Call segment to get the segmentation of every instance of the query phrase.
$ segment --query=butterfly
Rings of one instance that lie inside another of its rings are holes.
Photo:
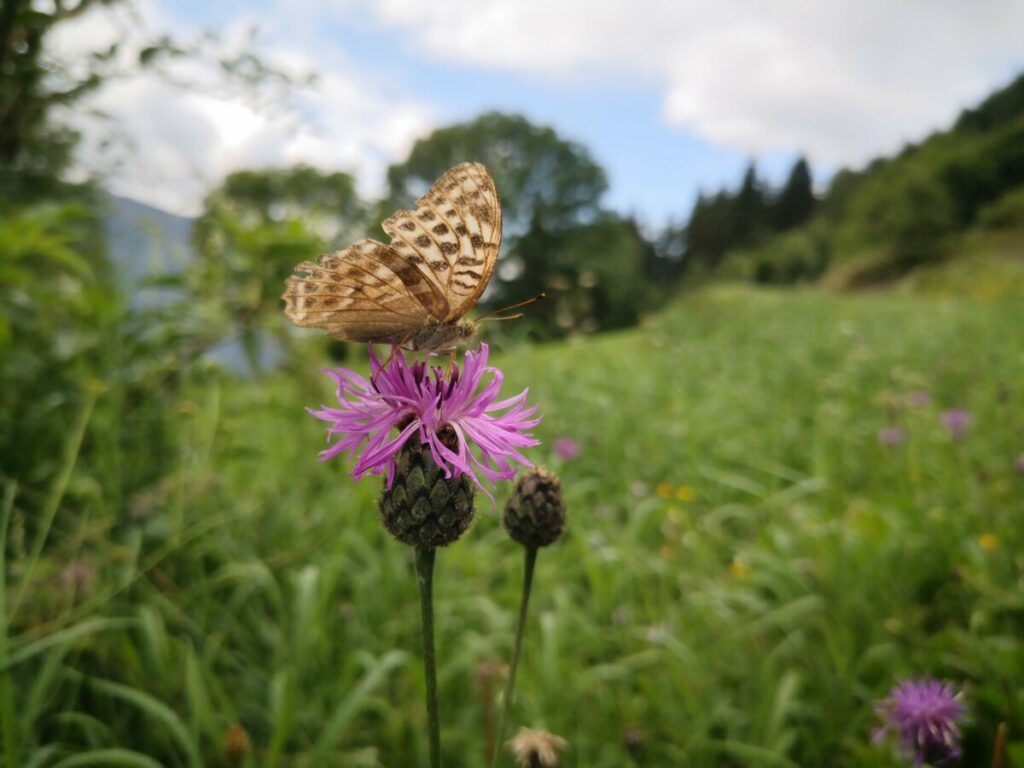
[[[416,211],[398,210],[381,224],[391,243],[386,244],[370,239],[360,239],[346,249],[320,256],[316,263],[305,261],[296,266],[283,295],[286,315],[298,326],[320,328],[338,340],[358,342],[386,342],[415,350],[448,349],[457,340],[472,338],[477,324],[463,318],[486,288],[495,266],[502,233],[502,215],[497,190],[487,168],[478,163],[464,162],[446,171],[416,203]]]

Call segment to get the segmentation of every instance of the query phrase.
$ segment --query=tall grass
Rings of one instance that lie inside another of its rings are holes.
[[[544,416],[534,460],[552,465],[563,477],[571,535],[539,559],[512,723],[549,729],[568,738],[567,766],[894,766],[886,750],[871,744],[872,702],[901,677],[928,673],[968,684],[968,758],[985,765],[999,721],[1009,722],[1010,758],[1024,762],[1024,558],[1024,478],[1013,466],[1024,445],[1024,309],[1019,302],[988,303],[893,296],[849,297],[723,289],[689,298],[635,331],[510,352],[500,361],[511,392],[528,385]],[[176,405],[174,455],[121,457],[170,467],[147,491],[130,498],[93,482],[92,467],[116,463],[99,427],[116,406],[100,396],[83,434],[89,462],[78,460],[75,429],[68,430],[68,478],[58,478],[54,519],[38,558],[24,531],[48,530],[23,519],[13,487],[5,495],[6,604],[0,600],[0,701],[6,763],[30,765],[230,766],[224,735],[239,722],[253,746],[241,765],[409,766],[426,764],[422,673],[417,660],[418,608],[411,552],[391,542],[376,520],[377,481],[351,482],[340,463],[316,463],[323,432],[301,409],[329,399],[328,381],[311,385],[306,370],[325,363],[311,358],[298,372],[248,381],[203,374]],[[481,498],[479,520],[469,535],[438,557],[435,592],[443,739],[450,766],[484,766],[483,704],[473,673],[484,663],[509,657],[522,557]],[[942,409],[966,407],[975,419],[966,439],[954,442],[938,421]],[[582,444],[581,457],[564,463],[548,447],[563,434]],[[905,429],[905,443],[882,446],[876,433],[890,423]],[[927,390],[931,403],[911,406],[907,394]],[[25,595],[13,616],[11,595]]]

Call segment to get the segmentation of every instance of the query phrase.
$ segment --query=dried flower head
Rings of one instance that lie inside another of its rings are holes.
[[[515,736],[506,743],[513,754],[518,765],[524,768],[557,768],[559,761],[558,753],[568,747],[568,742],[564,739],[547,731],[530,729],[521,727]]]
[[[514,490],[507,503],[503,519],[504,525],[511,538],[529,549],[550,545],[559,539],[566,529],[566,512],[560,482],[557,476],[541,466],[525,471],[517,480]]]
[[[396,349],[387,364],[382,364],[370,348],[372,376],[368,379],[344,368],[324,371],[337,383],[338,406],[307,410],[313,416],[329,423],[328,436],[339,439],[319,456],[323,461],[345,453],[356,462],[351,474],[357,479],[367,472],[386,475],[386,488],[394,482],[397,455],[414,435],[428,448],[433,460],[447,478],[466,475],[489,496],[478,475],[482,475],[490,482],[514,478],[513,462],[531,466],[519,449],[540,444],[527,430],[539,424],[535,407],[526,407],[527,389],[512,398],[496,401],[504,376],[499,369],[487,366],[488,346],[482,343],[479,351],[466,353],[463,371],[456,363],[448,373],[438,366],[429,367],[425,361],[409,365],[401,351]],[[481,390],[485,375],[491,376]]]
[[[233,766],[240,765],[251,750],[251,741],[249,736],[245,729],[238,723],[233,723],[225,733],[223,743],[224,754],[229,764]]]
[[[876,731],[875,739],[880,740],[891,734],[897,735],[901,749],[908,759],[913,758],[915,767],[927,764],[937,766],[947,765],[961,756],[959,723],[966,713],[959,699],[959,695],[952,686],[933,679],[902,682],[892,690],[887,698],[877,703],[876,712],[886,722]]]

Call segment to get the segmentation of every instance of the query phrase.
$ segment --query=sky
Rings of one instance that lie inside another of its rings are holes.
[[[165,78],[141,71],[109,83],[68,118],[81,128],[80,168],[103,174],[110,191],[186,216],[201,212],[203,196],[233,170],[303,163],[352,173],[368,199],[383,193],[386,166],[404,160],[414,142],[436,129],[492,110],[519,113],[586,147],[610,178],[605,204],[654,228],[685,219],[698,193],[737,185],[751,160],[769,183],[780,184],[798,155],[807,155],[819,187],[840,167],[856,167],[950,124],[957,114],[1024,70],[1024,0],[860,0],[840,3],[815,0],[471,0],[137,0],[126,6],[92,11],[55,32],[48,44],[55,55],[69,61],[118,39],[126,62],[144,40],[166,33],[185,43],[216,33],[203,49],[255,53],[270,66],[293,75],[292,86],[245,90],[219,73],[210,54],[170,64]]]

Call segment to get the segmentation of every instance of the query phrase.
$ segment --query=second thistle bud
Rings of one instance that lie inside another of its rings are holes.
[[[529,549],[550,545],[562,536],[566,528],[566,512],[560,482],[557,476],[542,467],[535,467],[519,476],[513,492],[507,503],[503,519],[504,525],[511,538]]]
[[[414,435],[405,445],[397,457],[394,480],[391,488],[384,491],[380,501],[381,519],[386,529],[400,542],[422,548],[434,548],[450,544],[462,536],[470,526],[474,515],[474,490],[469,478],[463,475],[447,479],[434,461],[429,446],[421,445]]]

